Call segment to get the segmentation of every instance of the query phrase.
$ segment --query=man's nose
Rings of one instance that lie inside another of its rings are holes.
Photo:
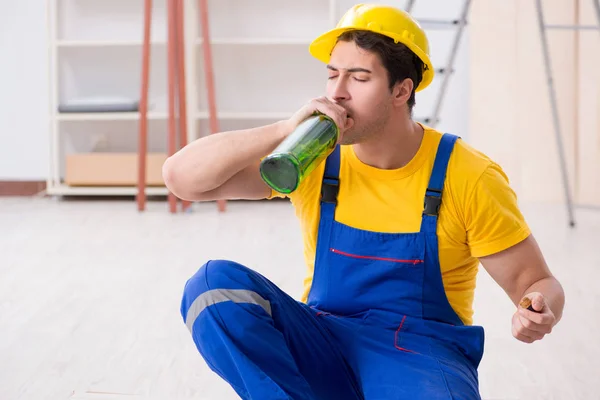
[[[333,100],[338,102],[342,101],[346,101],[350,99],[350,95],[348,90],[347,88],[346,79],[338,79],[333,89],[331,96]]]

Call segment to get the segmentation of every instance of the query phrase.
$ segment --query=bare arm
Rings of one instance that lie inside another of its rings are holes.
[[[260,178],[258,167],[259,160],[273,150],[287,135],[286,125],[281,121],[273,124],[245,130],[223,132],[198,139],[175,154],[166,161],[163,167],[163,176],[167,187],[177,196],[185,200],[208,200],[237,198],[258,199],[267,197],[270,193],[270,189]]]
[[[536,241],[533,236],[529,237],[520,243],[506,250],[496,254],[479,258],[482,264],[492,277],[506,292],[513,302],[517,306],[524,297],[529,297],[536,312],[532,312],[522,308],[518,309],[513,318],[513,335],[518,339],[529,343],[542,338],[545,334],[550,333],[553,327],[561,319],[565,301],[563,288],[550,271]]]
[[[272,152],[294,129],[301,122],[317,110],[333,118],[342,131],[350,127],[353,121],[347,121],[346,109],[324,98],[317,98],[304,106],[289,119],[264,126],[242,130],[223,132],[198,139],[167,159],[163,167],[163,178],[168,189],[178,197],[185,200],[198,201],[225,199],[262,199],[270,196],[271,190],[262,180],[259,170],[260,159]]]

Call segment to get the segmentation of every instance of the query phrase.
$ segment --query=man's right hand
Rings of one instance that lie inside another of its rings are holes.
[[[348,116],[347,110],[342,106],[332,101],[325,97],[319,97],[310,101],[285,122],[286,126],[286,132],[290,133],[302,122],[318,111],[319,112],[328,116],[335,122],[339,129],[339,134],[338,143],[340,142],[343,136],[344,132],[351,128],[354,124],[354,120]]]

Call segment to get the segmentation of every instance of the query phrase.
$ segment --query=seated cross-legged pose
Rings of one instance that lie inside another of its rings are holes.
[[[180,311],[198,350],[211,369],[230,384],[242,399],[346,400],[361,399],[479,399],[478,368],[484,349],[484,328],[472,325],[472,306],[478,268],[480,262],[516,305],[511,328],[516,339],[529,343],[544,338],[561,318],[564,302],[563,290],[548,268],[501,167],[455,135],[440,132],[411,119],[416,93],[429,85],[434,74],[425,33],[408,13],[390,6],[362,4],[352,7],[332,30],[313,40],[309,52],[327,66],[326,96],[312,100],[289,118],[269,125],[207,136],[191,143],[166,161],[162,170],[168,188],[180,198],[195,201],[223,199],[262,199],[289,196],[301,224],[308,272],[302,299],[294,300],[264,276],[247,267],[230,260],[209,260],[186,282]],[[289,195],[278,193],[265,184],[259,173],[260,160],[270,153],[304,120],[318,110],[333,119],[341,132],[335,150]],[[524,298],[532,301],[530,308],[518,305]]]

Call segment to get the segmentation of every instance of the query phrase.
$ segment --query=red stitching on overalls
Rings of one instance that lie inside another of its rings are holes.
[[[400,263],[406,263],[415,265],[424,262],[424,260],[405,260],[390,258],[379,257],[373,256],[364,256],[348,253],[333,248],[329,249],[334,253],[354,258],[363,259],[367,259],[383,261],[388,261]]]
[[[404,316],[397,330],[396,329],[394,345],[396,349],[406,352],[411,353],[418,354],[417,352],[398,346],[398,334],[400,331],[405,321],[406,317],[407,316]]]
[[[319,311],[315,314],[317,317],[321,316],[325,316],[338,317],[338,316],[325,311]]]

